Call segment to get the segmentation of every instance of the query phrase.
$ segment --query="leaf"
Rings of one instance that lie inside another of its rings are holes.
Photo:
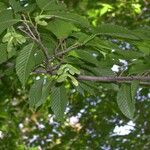
[[[135,40],[139,40],[139,38],[135,35],[133,34],[135,33],[131,33],[133,32],[123,27],[117,25],[109,24],[103,24],[99,26],[95,29],[94,33],[97,34],[102,35],[106,35],[122,38],[132,39]]]
[[[71,80],[74,86],[78,86],[79,83],[78,82],[75,78],[74,76],[70,75],[68,75],[68,76]]]
[[[34,57],[35,65],[39,65],[43,63],[41,62],[43,62],[45,58],[44,54],[40,48],[39,50],[37,46],[35,50]]]
[[[79,25],[81,25],[83,27],[90,28],[90,23],[89,25],[88,19],[87,21],[85,17],[84,19],[84,17],[74,13],[65,12],[61,11],[63,12],[51,11],[46,14],[51,18],[52,17],[61,19],[66,21],[69,22]]]
[[[139,86],[139,81],[132,81],[131,86],[131,94],[132,100],[135,104],[135,98],[137,90]]]
[[[139,62],[137,63],[132,65],[130,69],[129,67],[129,72],[130,76],[132,74],[141,74],[149,71],[150,69],[150,64],[149,63]]]
[[[20,2],[15,0],[9,0],[9,2],[15,13],[16,13],[23,10],[24,8],[25,7],[21,7]]]
[[[13,45],[13,38],[12,36],[8,42],[7,47],[8,58],[11,58],[14,54],[15,56],[15,52],[14,49],[15,49]]]
[[[29,93],[29,103],[30,107],[34,107],[36,109],[41,105],[44,103],[50,92],[50,90],[51,82],[49,80],[43,79],[39,79],[41,80],[36,81],[32,86]]]
[[[133,33],[138,37],[143,40],[149,40],[150,38],[150,27],[146,26],[148,27],[143,26],[145,27],[136,28],[138,29],[133,30]]]
[[[132,59],[136,59],[143,56],[143,53],[137,52],[139,51],[127,50],[115,50],[114,54],[116,54],[120,56],[120,59],[124,59],[128,60]]]
[[[4,3],[0,2],[0,12],[7,9],[7,7]]]
[[[85,91],[88,95],[92,95],[96,96],[96,92],[94,91],[98,91],[98,87],[94,84],[96,83],[92,83],[88,81],[81,81],[83,82],[79,82],[79,86],[75,88],[77,88],[78,91],[79,89],[79,93],[81,89],[81,94],[85,95],[85,93],[84,93]]]
[[[51,31],[58,39],[62,39],[68,37],[71,33],[73,31],[76,29],[75,26],[68,22],[61,20],[55,20],[57,19],[50,21],[48,24],[47,29]]]
[[[122,49],[119,49],[117,44],[112,43],[112,42],[105,39],[101,39],[97,37],[96,38],[96,34],[90,35],[84,34],[86,33],[79,32],[75,32],[70,35],[78,39],[78,42],[81,44],[87,44],[85,45],[89,46],[93,48],[97,48],[95,49],[101,52],[103,51],[106,52],[111,52],[113,50],[119,50],[119,51]]]
[[[20,21],[19,18],[15,19],[13,17],[13,12],[10,10],[4,10],[6,11],[1,11],[0,14],[0,34],[6,29],[11,26],[15,24]]]
[[[68,73],[65,73],[61,75],[57,78],[57,82],[61,83],[62,82],[63,82],[67,79],[68,75]]]
[[[146,41],[142,41],[134,42],[135,44],[141,52],[142,52],[146,55],[150,55],[150,41],[146,40],[148,41],[144,40]]]
[[[77,40],[78,38],[78,43],[82,44],[86,42],[84,41],[87,41],[90,37],[90,35],[88,35],[82,32],[75,32],[71,34],[71,36],[76,38]]]
[[[81,59],[82,60],[86,62],[91,63],[95,65],[98,65],[98,61],[97,61],[96,57],[93,56],[92,53],[89,52],[84,50],[74,50],[70,52],[69,55],[70,56],[76,57]]]
[[[80,88],[84,91],[91,95],[95,95],[95,92],[93,87],[91,86],[94,86],[90,83],[91,84],[87,83],[89,82],[83,81],[79,83],[79,88]],[[77,89],[78,89],[78,88],[77,87]],[[84,93],[83,94],[84,96]]]
[[[48,51],[49,55],[53,55],[55,47],[56,47],[56,42],[54,38],[49,34],[49,33],[48,31],[46,35],[46,33],[41,33],[41,38],[43,43],[48,49]]]
[[[104,77],[107,76],[115,76],[115,73],[110,69],[112,68],[102,68],[98,67],[94,67],[92,68],[91,69],[91,73],[92,71],[95,75]],[[90,71],[90,68],[89,69]]]
[[[65,4],[63,3],[58,2],[55,0],[36,0],[37,4],[41,10],[52,10],[50,11],[63,10],[65,8]]]
[[[7,50],[6,52],[7,48],[6,44],[0,44],[0,64],[2,64],[2,63],[7,61]]]
[[[131,93],[131,89],[130,85],[124,84],[122,84],[119,91],[118,90],[117,98],[117,102],[120,109],[125,116],[130,119],[133,119],[135,110],[135,104],[132,100]]]
[[[65,111],[68,101],[66,90],[63,84],[59,86],[54,86],[51,91],[51,108],[55,115],[58,120],[63,120],[64,111]]]
[[[20,81],[22,83],[23,87],[24,87],[27,80],[35,64],[34,59],[33,51],[34,45],[35,44],[31,43],[29,44],[22,49],[19,54],[19,55],[16,60],[16,71]]]
[[[42,91],[44,79],[39,79],[41,80],[36,81],[32,86],[29,93],[29,103],[30,107],[36,107],[36,104],[40,101],[42,93]]]

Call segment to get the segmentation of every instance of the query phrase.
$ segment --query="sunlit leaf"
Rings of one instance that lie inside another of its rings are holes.
[[[47,27],[47,29],[51,31],[51,32],[55,34],[58,39],[62,39],[68,37],[70,33],[74,30],[75,30],[75,26],[74,26],[70,23],[66,22],[62,20],[54,20],[50,21]]]

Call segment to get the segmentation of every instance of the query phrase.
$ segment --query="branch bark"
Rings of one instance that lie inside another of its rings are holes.
[[[138,76],[122,77],[118,76],[120,77],[109,77],[111,76],[104,77],[88,76],[79,75],[77,78],[77,80],[92,81],[98,82],[109,83],[127,83],[129,84],[133,81],[140,81],[141,86],[142,85],[146,85],[150,86],[150,77]],[[49,74],[45,71],[47,70],[42,69],[38,70],[38,69],[34,71],[34,74]],[[53,75],[56,75],[54,72]]]
[[[125,83],[129,82],[128,83],[132,81],[138,81],[147,82],[150,86],[150,77],[138,76],[123,77],[102,77],[88,76],[84,76],[80,75],[79,77],[78,75],[78,80],[94,81],[103,82],[127,82]]]

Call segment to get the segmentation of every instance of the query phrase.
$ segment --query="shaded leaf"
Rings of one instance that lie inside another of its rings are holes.
[[[132,81],[131,86],[131,95],[133,103],[135,103],[135,98],[137,90],[139,86],[139,81]]]
[[[0,44],[0,64],[6,61],[7,61],[7,50],[6,52],[7,48],[6,44]]]
[[[44,103],[50,92],[50,88],[51,82],[49,80],[43,79],[39,79],[41,80],[36,81],[32,86],[29,93],[29,104],[30,106],[35,108],[35,109],[37,108]]]
[[[137,41],[139,42],[135,42],[135,44],[141,52],[142,52],[147,55],[150,55],[150,41]]]
[[[0,2],[0,12],[7,9],[7,7],[4,3]]]
[[[113,53],[119,55],[121,59],[126,59],[127,60],[131,59],[135,59],[139,58],[143,56],[143,53],[137,52],[139,51],[127,50],[117,50]]]
[[[13,18],[13,14],[11,10],[4,10],[6,11],[1,11],[0,14],[0,34],[6,29],[11,26],[15,24],[20,21],[19,18],[15,19]]]
[[[144,73],[150,70],[150,64],[148,63],[138,62],[140,63],[133,64],[129,70],[129,74],[138,74],[136,73],[140,74]]]
[[[55,0],[36,0],[37,4],[40,8],[42,10],[49,10],[53,11],[60,10],[64,9],[65,7],[64,3],[60,3]]]
[[[81,59],[86,62],[91,63],[95,65],[98,65],[98,61],[97,61],[96,57],[92,56],[94,55],[88,51],[82,50],[74,50],[70,52],[69,55],[70,56],[76,57]]]
[[[101,24],[103,25],[98,26],[95,31],[94,33],[97,34],[103,35],[107,35],[121,38],[125,38],[129,39],[138,40],[139,38],[135,35],[133,34],[135,33],[131,33],[133,32],[123,27],[117,25],[109,24]]]
[[[75,24],[81,25],[82,26],[88,28],[90,27],[90,25],[88,21],[88,19],[87,21],[85,17],[84,19],[84,17],[74,13],[64,12],[63,11],[61,12],[51,11],[46,14],[50,16],[48,17],[52,17],[61,19],[66,21],[71,22]]]
[[[133,119],[135,110],[135,104],[132,100],[131,93],[131,89],[130,85],[124,84],[122,84],[119,91],[118,90],[117,98],[117,102],[120,109],[125,116],[130,119]]]
[[[55,115],[58,120],[62,120],[64,115],[64,112],[66,108],[68,101],[66,90],[63,84],[59,86],[54,86],[51,91],[51,108],[53,111]]]
[[[33,49],[34,45],[35,44],[31,43],[29,44],[22,49],[19,54],[19,55],[16,60],[16,71],[20,81],[24,87],[25,85],[25,84],[35,64],[34,60],[34,56]]]
[[[23,10],[24,8],[25,7],[21,7],[20,2],[15,0],[9,0],[9,2],[15,13],[16,13]]]

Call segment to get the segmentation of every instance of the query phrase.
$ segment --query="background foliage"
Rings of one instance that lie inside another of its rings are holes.
[[[64,3],[53,0],[24,0],[20,1],[16,0],[0,0],[0,100],[0,149],[5,150],[20,150],[27,149],[32,150],[44,149],[42,150],[57,149],[71,150],[84,149],[91,150],[96,149],[113,150],[137,149],[148,150],[150,147],[150,136],[149,121],[150,112],[149,104],[150,98],[149,83],[139,84],[139,82],[133,82],[130,84],[94,82],[78,80],[78,75],[85,75],[105,77],[136,76],[149,77],[150,65],[149,61],[150,55],[150,27],[150,4],[148,1],[128,0],[104,0],[100,1],[96,0],[75,0],[73,1],[65,0]],[[131,131],[124,135],[115,132],[114,128],[122,126],[130,127]],[[111,69],[114,65],[117,67],[114,72]],[[28,27],[33,31],[33,36],[29,31]],[[54,69],[53,73],[50,69]]]

